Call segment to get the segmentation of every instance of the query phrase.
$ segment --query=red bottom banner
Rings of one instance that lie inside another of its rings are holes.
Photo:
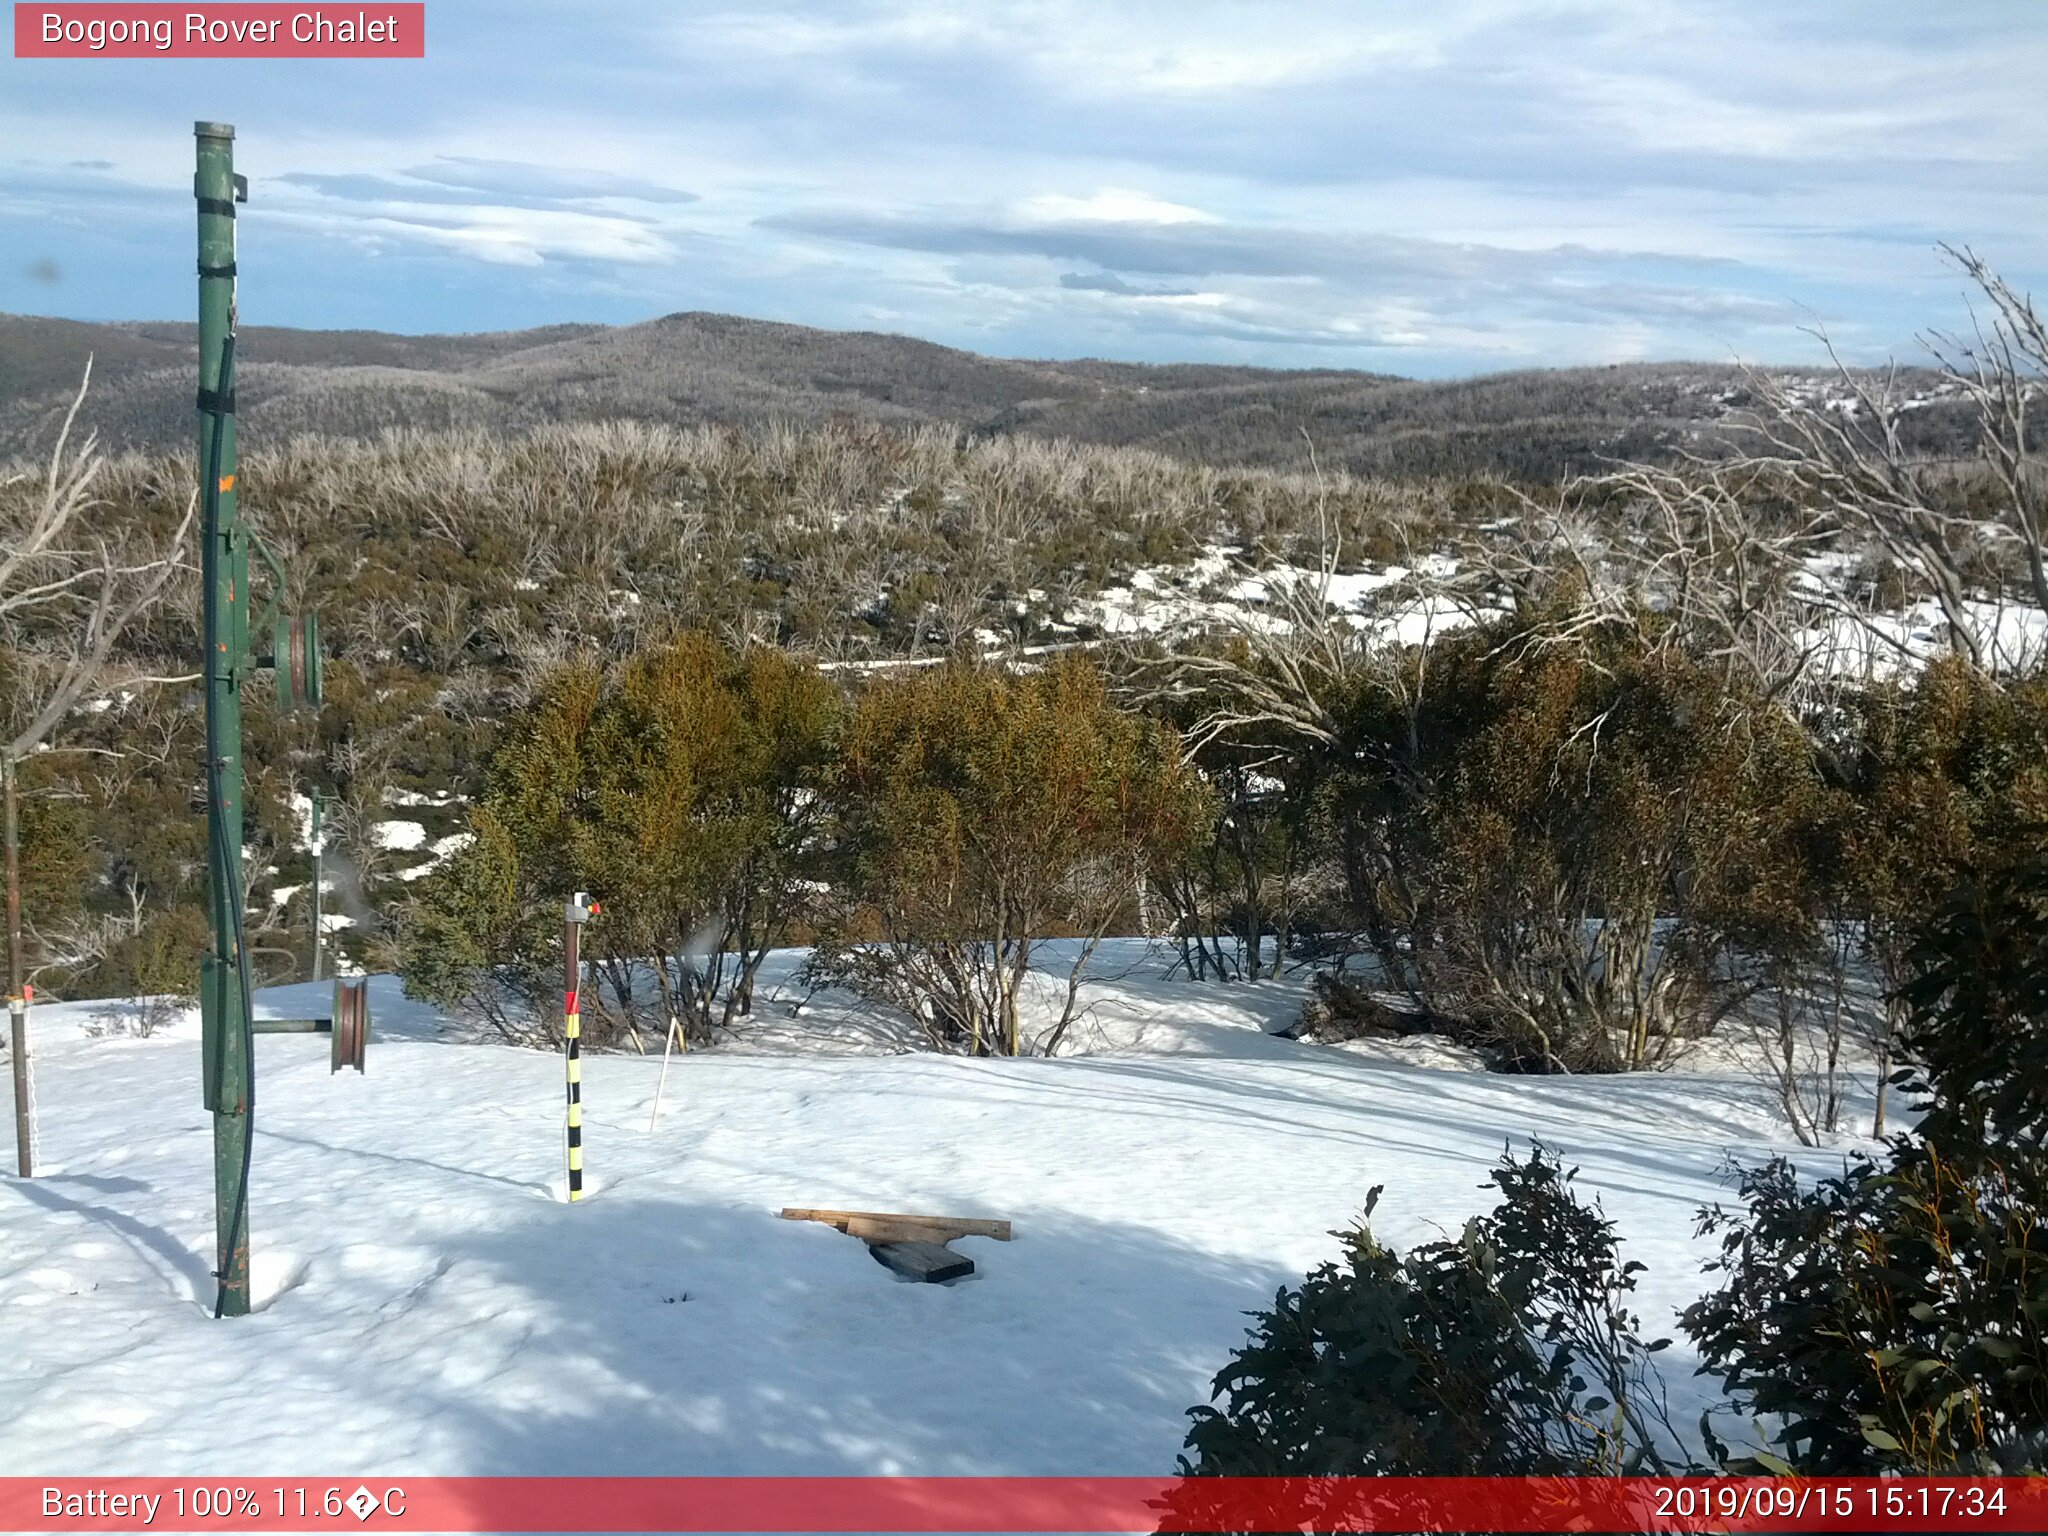
[[[804,1477],[457,1477],[273,1478],[0,1478],[0,1531],[272,1532],[281,1531],[822,1533],[1261,1532],[1299,1531],[1569,1533],[2048,1531],[2048,1479],[1254,1478]]]

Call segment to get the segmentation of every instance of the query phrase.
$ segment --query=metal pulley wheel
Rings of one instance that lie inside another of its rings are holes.
[[[350,1065],[359,1073],[365,1072],[365,1057],[370,1028],[370,1018],[366,979],[336,980],[331,1033],[331,1072],[338,1072]]]
[[[317,612],[302,615],[282,616],[275,621],[272,658],[279,706],[285,711],[318,710],[322,702],[322,667]]]

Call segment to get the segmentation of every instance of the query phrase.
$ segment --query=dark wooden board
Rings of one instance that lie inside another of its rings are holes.
[[[941,1244],[923,1241],[900,1241],[869,1244],[870,1251],[877,1260],[897,1273],[921,1282],[936,1283],[965,1277],[974,1274],[974,1262]]]

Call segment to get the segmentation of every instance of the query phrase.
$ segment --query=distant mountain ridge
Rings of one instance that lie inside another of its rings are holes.
[[[307,433],[360,437],[391,428],[520,430],[548,421],[623,418],[679,424],[862,419],[900,426],[943,421],[977,433],[1009,432],[1144,447],[1212,464],[1305,467],[1311,441],[1323,466],[1394,477],[1484,473],[1545,480],[1621,458],[1658,457],[1701,438],[1747,399],[1740,369],[1684,363],[1519,371],[1451,381],[1419,381],[1359,371],[998,359],[897,335],[834,331],[692,311],[626,326],[567,324],[514,332],[427,336],[246,327],[238,338],[237,389],[247,443]],[[87,418],[110,447],[180,448],[192,438],[196,353],[194,326],[169,322],[93,323],[0,314],[0,457],[44,450],[90,353],[95,371]],[[1940,401],[1915,424],[1934,437],[1955,427]]]

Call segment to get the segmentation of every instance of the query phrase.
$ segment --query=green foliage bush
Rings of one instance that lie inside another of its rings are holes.
[[[180,905],[151,916],[139,928],[111,942],[95,978],[110,996],[155,998],[177,1003],[197,1003],[199,988],[199,958],[207,949],[209,938],[205,911],[197,906]]]
[[[24,764],[16,784],[21,897],[25,910],[42,915],[43,922],[57,928],[76,916],[84,905],[92,862],[89,838],[91,819],[85,807],[36,763]]]
[[[747,1005],[760,960],[799,917],[814,849],[816,797],[837,715],[837,694],[806,661],[760,646],[733,653],[708,636],[696,633],[607,669],[585,660],[556,671],[491,764],[486,792],[471,819],[472,841],[422,884],[402,950],[407,985],[417,997],[479,1009],[511,1035],[548,1020],[560,985],[561,903],[578,888],[599,898],[605,914],[585,932],[584,951],[600,982],[586,1008],[598,1043],[609,1029],[662,1031],[675,1018],[701,1043]]]
[[[1783,1160],[1741,1174],[1744,1213],[1708,1212],[1701,1231],[1722,1237],[1722,1286],[1688,1310],[1683,1326],[1741,1411],[1756,1418],[1764,1446],[1741,1446],[1723,1455],[1736,1470],[1995,1475],[2038,1473],[2048,1461],[2048,1344],[2041,1331],[2048,1307],[2048,1245],[2039,1228],[2048,1188],[2039,1156],[1986,1152],[1951,1160],[1932,1142],[1902,1138],[1884,1161],[1853,1157],[1844,1173],[1806,1188]]]
[[[1018,1002],[1036,943],[1062,931],[1081,941],[1051,1050],[1075,1015],[1080,973],[1096,942],[1131,912],[1138,879],[1176,855],[1207,815],[1203,787],[1167,730],[1116,705],[1094,666],[1070,657],[1032,674],[956,664],[873,681],[850,706],[811,663],[765,646],[734,652],[699,633],[607,668],[583,660],[553,673],[492,762],[467,845],[422,884],[406,924],[402,961],[412,995],[481,1012],[514,1038],[545,1028],[560,984],[560,904],[574,889],[590,890],[605,910],[583,939],[598,982],[586,1007],[601,1042],[606,1028],[658,1028],[678,1016],[700,1042],[746,1007],[765,952],[800,923],[821,933],[815,973],[866,989],[920,1020],[942,1047],[1015,1053],[1023,1048]]]
[[[30,975],[50,997],[130,996],[147,992],[177,998],[193,996],[205,929],[205,821],[198,780],[200,732],[196,705],[139,691],[71,724],[62,749],[36,755],[21,767],[23,906]],[[264,769],[250,773],[244,787],[249,849],[248,931],[258,978],[290,972],[293,935],[279,931],[271,889],[285,880],[295,828],[284,800],[290,777]],[[256,711],[251,737],[260,741],[268,722]]]
[[[1701,1231],[1720,1234],[1722,1286],[1688,1310],[1684,1323],[1704,1362],[1775,1448],[1754,1451],[1757,1464],[1815,1472],[2037,1474],[2048,1468],[2048,1154],[2048,863],[2037,856],[1981,875],[1928,924],[1916,949],[1906,1047],[1917,1066],[1902,1076],[1928,1096],[1918,1127],[1892,1139],[1883,1158],[1854,1155],[1839,1175],[1806,1189],[1782,1160],[1742,1173],[1746,1213],[1705,1212]]]
[[[1531,1070],[1604,1071],[1649,1065],[1682,1036],[1709,1028],[1745,995],[1740,960],[1804,941],[1810,931],[1799,840],[1818,781],[1808,738],[1789,714],[1707,666],[1647,645],[1636,631],[1612,626],[1572,645],[1536,644],[1519,618],[1443,639],[1400,663],[1393,686],[1360,692],[1316,791],[1362,935],[1383,975],[1427,1013],[1497,1053],[1503,1065]]]
[[[1921,1136],[1961,1149],[1988,1148],[2041,1149],[2048,1140],[2048,858],[2032,850],[2020,862],[1991,869],[1955,891],[1923,926],[1911,954],[1917,973],[1905,992],[1913,1013],[1903,1043],[1913,1067],[1906,1082],[1931,1096],[1918,1129]]]
[[[536,871],[522,867],[519,846],[499,814],[487,803],[470,813],[471,842],[424,882],[406,917],[400,944],[400,960],[406,994],[452,1009],[475,1009],[510,1039],[528,1039],[549,1017],[544,1001],[551,987],[560,987],[559,934],[551,923],[548,896],[553,886]]]
[[[2048,676],[1992,680],[1946,657],[1907,683],[1888,682],[1855,695],[1843,738],[1828,751],[1829,772],[1846,799],[1831,863],[1837,879],[1836,906],[1851,925],[1889,1000],[1881,1071],[1906,1028],[1909,984],[1918,969],[1912,951],[1927,918],[1978,871],[2006,864],[2048,841]]]
[[[818,974],[862,988],[919,1021],[941,1048],[1017,1055],[1022,1049],[1020,994],[1039,941],[1062,933],[1079,939],[1061,1012],[1041,1047],[1050,1054],[1073,1021],[1082,967],[1104,934],[1133,920],[1138,885],[1188,848],[1207,819],[1207,798],[1199,776],[1182,762],[1177,738],[1158,723],[1118,707],[1093,663],[1070,656],[1032,673],[960,663],[877,681],[855,701],[827,783],[841,912],[813,964]]]
[[[1403,1256],[1377,1241],[1365,1221],[1343,1235],[1343,1262],[1319,1266],[1298,1289],[1282,1290],[1213,1386],[1222,1407],[1195,1407],[1181,1471],[1207,1476],[1355,1475],[1464,1476],[1662,1472],[1673,1440],[1649,1358],[1669,1341],[1648,1341],[1626,1303],[1642,1265],[1621,1261],[1611,1222],[1571,1190],[1573,1174],[1539,1146],[1522,1159],[1506,1154],[1486,1185],[1502,1195],[1496,1210],[1471,1220],[1458,1240],[1424,1243]]]

